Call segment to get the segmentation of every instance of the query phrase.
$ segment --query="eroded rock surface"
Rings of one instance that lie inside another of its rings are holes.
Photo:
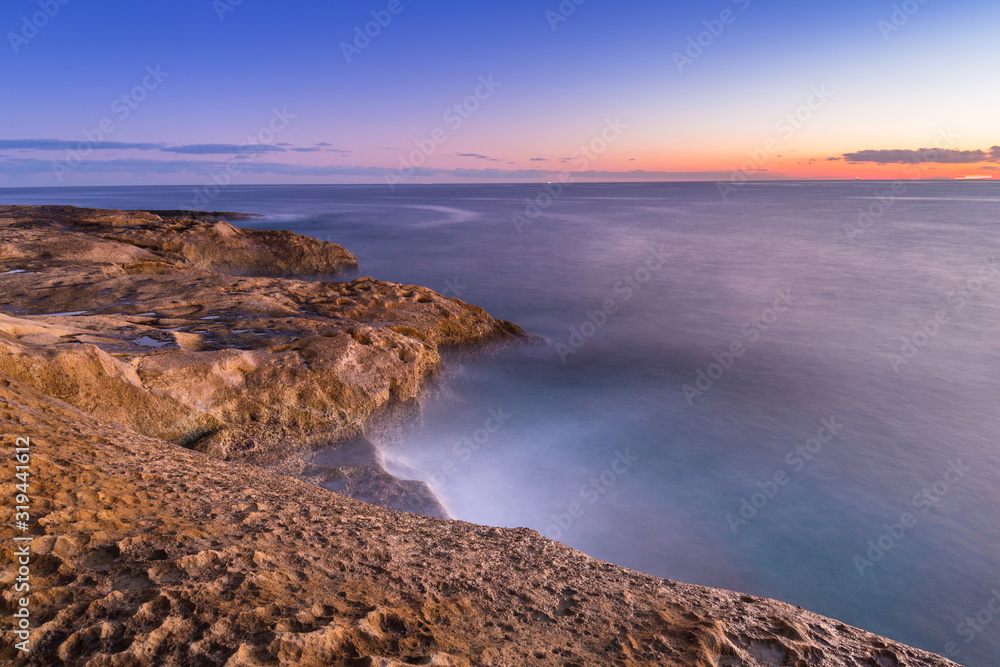
[[[17,436],[31,441],[31,652],[20,654],[6,625],[0,633],[0,663],[13,665],[184,666],[332,665],[336,667],[428,665],[559,666],[949,666],[953,663],[782,603],[659,579],[595,560],[530,531],[490,528],[387,510],[339,495],[368,493],[385,504],[420,503],[423,489],[392,487],[363,439],[368,425],[411,407],[447,348],[523,339],[523,331],[470,305],[418,288],[363,278],[349,282],[322,282],[258,276],[260,235],[182,216],[56,208],[0,207],[0,410],[4,458],[11,458]],[[343,248],[285,234],[267,238],[279,260],[273,273],[322,275],[352,263]],[[16,603],[12,549],[0,548],[0,624],[12,618]],[[0,503],[0,544],[14,537],[12,503]],[[351,446],[328,460],[315,452],[336,441]],[[14,496],[14,477],[0,478],[0,498]]]
[[[346,283],[244,275],[263,272],[327,276],[331,271],[356,268],[355,257],[341,247],[285,232],[243,231],[218,220],[203,221],[138,212],[102,211],[64,207],[0,207],[0,372],[105,420],[221,458],[300,470],[295,457],[362,436],[372,423],[388,421],[417,399],[426,382],[440,368],[443,349],[525,339],[518,327],[492,318],[481,309],[424,288],[387,283],[364,277]],[[312,465],[309,474],[320,481],[345,480],[343,491],[374,502],[400,501],[391,506],[442,516],[443,511],[422,483],[403,483],[377,470],[318,469]]]
[[[16,381],[0,377],[0,409],[6,457],[16,436],[30,437],[33,474],[32,614],[36,626],[29,656],[18,656],[11,633],[0,633],[0,661],[9,665],[55,666],[212,665],[245,666],[278,665],[353,667],[359,665],[542,666],[815,667],[953,666],[951,662],[776,601],[663,580],[604,563],[524,529],[497,529],[395,512],[359,502],[254,466],[218,460],[98,419]],[[0,549],[0,618],[10,619],[14,609],[12,550]],[[6,544],[13,535],[10,503],[2,503],[0,538]],[[7,475],[0,484],[1,497],[11,498],[14,483]]]

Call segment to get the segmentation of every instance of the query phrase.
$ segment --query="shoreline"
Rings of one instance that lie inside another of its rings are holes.
[[[771,600],[662,580],[600,562],[525,529],[500,529],[402,514],[350,500],[340,494],[361,489],[386,503],[430,503],[418,487],[402,488],[377,474],[378,448],[365,438],[366,430],[404,428],[449,349],[479,350],[534,340],[513,324],[494,319],[481,309],[423,288],[360,278],[347,282],[303,281],[303,266],[315,277],[355,269],[357,260],[343,247],[291,234],[238,229],[218,219],[55,207],[0,207],[5,244],[0,252],[0,281],[6,298],[0,311],[0,404],[36,439],[41,492],[52,491],[33,533],[44,586],[88,603],[59,614],[53,608],[38,655],[113,656],[139,661],[146,645],[184,665],[200,656],[209,664],[385,664],[419,655],[426,664],[624,664],[841,665],[850,660],[903,665],[953,665],[947,661]],[[55,576],[59,571],[82,573],[67,583]],[[112,620],[122,615],[146,620],[132,624]],[[336,442],[342,446],[325,457],[324,447]],[[193,614],[205,628],[184,624]],[[13,657],[3,639],[0,657]],[[213,608],[219,589],[229,596]]]
[[[0,216],[13,226],[11,254],[45,247],[46,262],[24,261],[5,278],[14,296],[4,310],[24,323],[7,322],[5,326],[50,326],[49,337],[80,385],[102,381],[121,403],[137,402],[158,426],[152,432],[183,446],[227,460],[247,461],[388,508],[447,518],[447,513],[424,482],[394,478],[382,465],[380,452],[365,439],[370,429],[403,428],[402,421],[414,417],[423,388],[442,368],[441,352],[449,348],[529,339],[518,327],[492,318],[480,309],[418,287],[389,284],[368,277],[335,279],[357,271],[357,259],[343,247],[286,232],[236,229],[224,220],[255,217],[247,214],[164,211],[119,212],[58,207],[3,207]],[[6,365],[9,375],[31,382],[24,363]],[[70,399],[78,408],[99,408],[95,397]],[[117,366],[111,382],[94,364]],[[80,266],[72,253],[83,247],[90,263]],[[368,442],[368,456],[344,457]],[[128,425],[138,426],[133,415],[115,414]]]

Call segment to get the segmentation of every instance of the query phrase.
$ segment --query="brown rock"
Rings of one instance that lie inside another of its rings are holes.
[[[418,288],[362,278],[349,282],[316,282],[257,276],[272,243],[277,273],[315,275],[352,265],[345,250],[285,233],[263,236],[200,217],[45,207],[0,207],[0,411],[8,452],[17,437],[31,438],[31,641],[29,654],[18,652],[11,632],[0,633],[0,663],[32,666],[369,665],[738,666],[954,665],[947,661],[775,601],[663,580],[600,562],[525,529],[496,529],[387,510],[338,495],[347,492],[388,505],[434,513],[436,503],[424,487],[388,477],[362,436],[390,416],[407,415],[447,349],[527,339],[521,331],[476,307]],[[0,618],[11,619],[17,604],[12,549],[0,549]],[[12,504],[3,503],[0,543],[12,544]],[[14,496],[14,476],[0,478],[0,497]],[[314,453],[334,443],[349,443],[338,452]]]
[[[272,267],[282,274],[323,273],[357,264],[344,248],[284,232],[240,231],[223,222],[168,218],[140,212],[96,211],[66,207],[0,207],[0,225],[6,241],[0,254],[0,278],[8,320],[0,345],[0,371],[102,418],[224,458],[276,464],[292,454],[332,445],[363,435],[370,425],[416,400],[423,386],[441,365],[441,350],[526,337],[511,323],[494,320],[481,309],[421,288],[361,278],[348,282],[309,282],[282,278],[234,277]]]
[[[385,510],[244,464],[223,461],[130,431],[117,423],[100,420],[18,382],[0,377],[0,416],[5,424],[5,448],[17,437],[31,437],[32,507],[31,613],[33,632],[28,655],[18,653],[11,632],[0,633],[0,662],[28,666],[76,665],[101,666],[286,665],[352,667],[357,665],[642,666],[841,667],[863,665],[954,667],[954,663],[780,602],[664,580],[600,562],[525,529],[490,528]],[[0,549],[0,617],[11,618],[15,607],[12,549]],[[9,503],[4,505],[0,541],[8,545],[13,535]],[[0,481],[0,495],[9,499],[14,492],[12,476]]]

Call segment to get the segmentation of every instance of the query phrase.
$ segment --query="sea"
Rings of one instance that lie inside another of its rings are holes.
[[[549,342],[453,361],[425,401],[423,418],[385,451],[391,472],[429,483],[454,518],[483,524],[531,528],[600,559],[661,577],[776,598],[976,667],[1000,665],[1000,182],[923,181],[749,182],[722,193],[714,183],[577,183],[325,186],[231,186],[214,190],[203,209],[263,214],[239,225],[296,232],[343,245],[359,256],[361,275],[427,287],[480,306]],[[195,200],[195,187],[0,188],[0,204],[56,203],[105,208],[173,209]]]

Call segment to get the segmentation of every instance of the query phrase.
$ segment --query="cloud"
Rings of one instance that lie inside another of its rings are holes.
[[[280,145],[258,144],[253,145],[219,144],[200,144],[172,146],[156,143],[137,143],[104,141],[98,142],[49,139],[23,139],[11,140],[0,140],[0,150],[36,150],[40,151],[59,150],[86,152],[90,150],[144,150],[180,154],[203,155],[233,155],[252,150],[256,152],[283,152],[287,150]]]
[[[78,141],[47,139],[19,139],[7,140],[0,140],[0,150],[77,150],[82,151],[88,148],[96,150],[123,150],[127,149],[148,150],[163,150],[163,144],[147,143],[103,142]]]
[[[291,148],[290,151],[301,152],[330,152],[346,154],[350,153],[351,151],[333,148],[324,148],[331,145],[331,144],[324,142],[311,147],[299,147]]]
[[[531,160],[529,161],[536,162],[544,162],[549,160],[545,158],[531,158]]]
[[[194,174],[205,177],[224,170],[234,162],[240,165],[240,174],[271,174],[301,176],[353,176],[362,175],[382,177],[387,170],[383,168],[369,167],[308,166],[283,163],[255,162],[250,154],[237,160],[223,161],[132,159],[98,160],[85,160],[76,165],[73,171],[83,173],[179,174]],[[49,160],[15,158],[11,159],[0,159],[0,174],[18,175],[52,173],[52,164]]]
[[[557,170],[529,169],[440,169],[427,167],[414,169],[411,178],[452,178],[458,180],[510,180],[530,182],[550,180],[562,173],[571,173],[574,179],[645,180],[717,180],[729,178],[731,172],[671,172],[636,170],[622,172],[608,171],[583,171],[561,172]],[[131,159],[87,160],[77,165],[73,172],[96,174],[138,174],[183,175],[187,178],[206,178],[225,169],[229,163],[222,161]],[[379,182],[384,182],[386,176],[397,172],[381,167],[353,166],[314,166],[269,162],[257,162],[248,159],[240,161],[242,174],[261,174],[300,177],[370,177]],[[52,164],[49,160],[20,158],[0,159],[0,174],[23,176],[31,174],[52,174]],[[782,177],[772,173],[771,178]]]
[[[329,147],[333,145],[327,142],[320,142],[314,145],[321,147]]]
[[[970,164],[984,161],[989,157],[983,150],[970,150],[934,149],[922,148],[917,150],[896,149],[892,150],[866,150],[850,153],[846,153],[842,156],[846,161],[856,163],[901,164],[936,163],[941,164]]]
[[[1000,146],[993,146],[990,150],[990,155],[989,159],[992,161],[1000,161]]]
[[[459,157],[468,157],[487,160],[492,160],[494,159],[484,155],[472,153],[460,153],[456,155]]]
[[[839,161],[843,159],[842,157],[830,157],[825,160],[827,161]]]
[[[248,144],[244,145],[226,144],[195,144],[161,148],[165,152],[183,154],[196,154],[200,155],[221,154],[237,154],[252,150],[256,152],[285,152],[285,148],[274,145],[264,144]]]

